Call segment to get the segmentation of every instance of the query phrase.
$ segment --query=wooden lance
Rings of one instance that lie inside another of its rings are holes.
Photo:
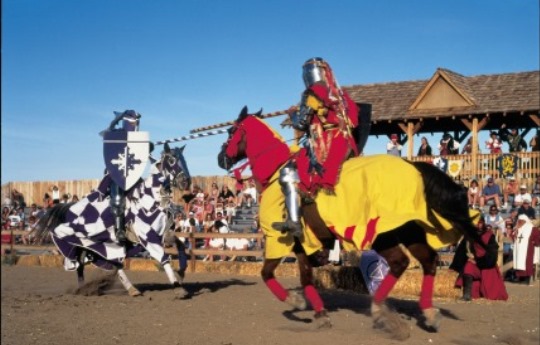
[[[225,127],[233,125],[235,122],[235,120],[231,121],[207,126],[197,128],[190,131],[191,134],[208,131],[213,129]],[[283,110],[265,114],[262,114],[260,117],[264,119],[278,116],[287,114],[291,111],[295,111],[298,110],[298,109],[297,105],[286,110]]]

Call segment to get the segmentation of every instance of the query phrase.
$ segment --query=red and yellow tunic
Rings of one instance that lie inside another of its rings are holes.
[[[323,169],[321,174],[310,168],[310,162],[307,150],[303,149],[297,156],[297,162],[300,180],[299,188],[305,193],[313,195],[320,189],[333,191],[334,187],[338,180],[340,167],[353,151],[355,156],[358,154],[351,130],[358,125],[358,109],[356,105],[344,90],[340,95],[341,99],[336,99],[325,85],[317,83],[307,89],[303,98],[306,106],[314,110],[309,131],[310,144],[317,161]]]

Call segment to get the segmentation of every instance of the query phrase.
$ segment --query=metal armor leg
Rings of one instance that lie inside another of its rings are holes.
[[[116,183],[112,183],[111,188],[111,198],[110,203],[114,217],[115,233],[118,241],[123,244],[127,241],[126,237],[125,220],[125,213],[124,215],[125,207],[125,199],[124,192]]]
[[[285,197],[285,203],[288,215],[286,222],[276,222],[272,224],[273,228],[280,231],[287,231],[296,237],[301,238],[302,234],[302,225],[300,221],[300,200],[296,185],[299,181],[296,165],[292,162],[290,162],[282,168],[280,172],[279,181],[283,193]]]

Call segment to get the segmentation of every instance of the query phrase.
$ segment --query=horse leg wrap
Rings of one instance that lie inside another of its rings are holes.
[[[419,301],[419,305],[422,310],[428,309],[433,307],[432,301],[434,285],[434,276],[432,275],[424,275],[423,278],[420,297]]]
[[[140,291],[137,290],[132,284],[125,273],[123,269],[118,269],[117,274],[120,281],[124,287],[128,292],[130,296],[137,296],[141,295]]]
[[[178,281],[172,268],[169,262],[166,263],[162,265],[166,274],[168,278],[170,283],[174,285],[175,282],[179,282]]]
[[[383,303],[398,280],[399,279],[390,273],[386,275],[386,276],[378,288],[373,297],[373,301],[375,304],[379,304]]]
[[[316,313],[317,313],[321,312],[324,308],[324,304],[319,294],[313,285],[308,285],[304,287],[304,293],[308,301],[309,301],[313,308]]]
[[[288,295],[288,293],[283,287],[275,278],[273,278],[266,280],[265,283],[272,293],[281,301],[285,301]]]

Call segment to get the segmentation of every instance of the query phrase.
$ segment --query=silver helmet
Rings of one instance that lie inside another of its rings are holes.
[[[309,87],[318,82],[327,82],[324,69],[325,70],[327,63],[323,59],[319,57],[315,57],[307,60],[303,66],[303,79],[306,87]]]

